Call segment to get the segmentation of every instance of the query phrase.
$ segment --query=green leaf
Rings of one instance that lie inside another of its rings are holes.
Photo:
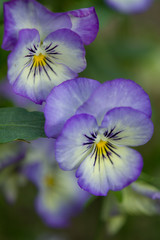
[[[44,131],[44,123],[45,119],[44,118],[44,114],[40,112],[29,112],[26,110],[22,108],[10,107],[12,108],[0,108],[0,143],[5,143],[16,140],[20,139],[26,141],[28,141],[36,139],[42,137],[46,137]]]

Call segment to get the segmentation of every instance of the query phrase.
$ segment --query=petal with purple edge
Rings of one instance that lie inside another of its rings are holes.
[[[151,106],[148,94],[137,84],[134,82],[130,80],[121,79],[117,79],[115,80],[110,81],[103,83],[105,84],[100,85],[91,97],[77,110],[77,114],[83,113],[87,113],[92,115],[95,116],[100,124],[103,119],[104,115],[111,109],[117,107],[130,107],[132,108],[140,111],[151,117],[152,112],[151,110]]]
[[[81,115],[76,115],[72,117],[66,122],[62,131],[55,143],[55,157],[60,167],[64,170],[72,170],[74,169],[83,161],[90,150],[88,149],[87,145],[83,145],[86,141],[88,135],[97,131],[98,128],[97,123],[94,117],[86,114],[79,114]]]
[[[53,87],[61,83],[66,80],[77,76],[77,74],[73,72],[63,64],[54,64],[54,70],[59,73],[56,76],[50,69],[48,75],[45,70],[41,72],[41,75],[33,76],[34,72],[32,72],[33,74],[28,77],[29,71],[29,70],[25,68],[17,78],[14,84],[13,83],[13,88],[16,93],[29,99],[38,104],[42,104],[42,102],[46,100],[47,97],[51,91]]]
[[[78,169],[76,173],[76,177],[78,178],[78,183],[82,189],[83,189],[94,195],[101,195],[106,196],[109,190],[118,191],[122,189],[134,181],[138,178],[141,172],[143,164],[142,158],[140,154],[136,151],[132,149],[125,147],[118,147],[117,150],[118,155],[115,154],[111,155],[112,162],[107,159],[100,159],[95,163],[94,156],[90,155],[82,162]]]
[[[94,6],[89,8],[87,8],[71,11],[67,12],[70,17],[72,25],[71,30],[72,30],[78,34],[81,38],[84,44],[88,45],[89,44],[92,42],[93,42],[97,35],[99,29],[99,25],[98,18],[96,14]]]
[[[5,25],[4,30],[5,32],[3,41],[2,48],[6,50],[12,50],[16,43],[18,39],[18,32],[23,29],[30,29],[35,28],[39,31],[42,42],[46,36],[50,33],[58,29],[67,28],[71,28],[71,21],[68,15],[64,13],[53,13],[44,7],[44,6],[37,2],[33,0],[13,0],[6,3],[4,3],[4,11]]]
[[[142,145],[149,141],[153,134],[153,124],[149,117],[147,116],[143,113],[134,109],[126,107],[123,107],[119,108],[115,108],[109,111],[105,116],[102,122],[101,128],[104,133],[105,131],[105,135],[108,139],[110,141],[115,145],[136,146]]]
[[[60,29],[48,35],[46,39],[44,40],[43,45],[48,47],[51,42],[52,44],[51,48],[52,50],[52,46],[57,46],[56,49],[56,56],[52,55],[57,63],[65,64],[68,67],[73,71],[77,73],[78,73],[84,70],[86,66],[85,54],[85,50],[82,42],[80,38],[77,34],[72,31],[68,29]],[[47,50],[48,54],[55,54],[53,51],[49,50],[50,48]]]
[[[83,104],[90,96],[93,92],[100,84],[98,81],[90,79],[84,78],[76,78],[78,79],[74,79],[66,81],[58,86],[53,88],[52,92],[51,92],[46,101],[45,110],[44,108],[46,122],[45,120],[45,132],[48,137],[57,137],[59,134],[64,124],[70,117],[74,115],[79,106]]]

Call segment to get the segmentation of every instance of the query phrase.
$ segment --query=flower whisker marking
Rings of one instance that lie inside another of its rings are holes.
[[[104,134],[104,136],[111,138],[114,138],[115,141],[115,137],[118,137],[116,136],[125,130],[121,130],[115,133],[114,132],[114,131],[116,127],[114,127],[109,131],[111,132],[106,131]],[[120,137],[119,139],[121,139]]]
[[[37,53],[31,48],[27,48],[30,52],[35,53]]]
[[[25,55],[26,58],[29,58],[29,61],[24,65],[30,67],[29,72],[27,78],[28,79],[33,69],[34,69],[33,74],[34,80],[36,76],[36,75],[41,74],[42,70],[44,71],[48,79],[51,81],[51,79],[48,73],[47,68],[49,68],[56,76],[57,74],[51,66],[51,64],[55,64],[52,60],[52,58],[57,59],[59,58],[52,56],[49,55],[55,55],[62,54],[55,51],[57,50],[55,50],[58,46],[59,45],[55,45],[53,48],[51,43],[46,47],[44,48],[42,43],[41,47],[40,48],[38,44],[37,47],[34,43],[33,48],[26,48],[29,50],[29,54]]]
[[[59,46],[57,45],[56,45],[50,49],[51,45],[52,45],[52,43],[47,47],[45,48],[46,52],[49,52],[53,50]]]
[[[112,165],[113,163],[113,162],[111,158],[112,154],[114,154],[120,158],[120,155],[116,153],[115,148],[116,150],[116,146],[115,146],[111,143],[110,143],[109,139],[111,139],[118,140],[122,138],[117,138],[118,134],[122,132],[124,130],[120,131],[119,131],[113,134],[115,127],[110,130],[109,134],[108,131],[104,132],[102,137],[98,135],[98,133],[97,132],[93,133],[89,133],[91,134],[91,136],[85,135],[87,134],[83,135],[87,138],[87,142],[84,142],[83,145],[88,147],[86,151],[90,149],[91,150],[91,154],[90,158],[94,157],[95,158],[93,166],[94,165],[95,167],[97,160],[100,165],[101,159],[104,161],[104,159],[109,159]],[[101,139],[105,137],[105,139],[103,140]],[[99,139],[101,140],[98,140]]]
[[[46,59],[44,60],[46,64],[56,76],[57,74],[49,64],[49,62],[48,64],[46,60],[48,59]]]
[[[50,81],[51,79],[45,67],[43,66],[42,66],[46,74],[49,79]]]

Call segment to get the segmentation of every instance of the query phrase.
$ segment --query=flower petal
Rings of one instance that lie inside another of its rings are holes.
[[[66,81],[58,86],[53,88],[52,92],[51,92],[46,101],[45,109],[44,110],[46,122],[45,120],[45,132],[48,137],[57,137],[59,134],[64,124],[70,117],[74,115],[79,106],[83,104],[90,96],[92,93],[100,84],[99,82],[91,79],[83,78],[76,78],[78,79],[74,79]]]
[[[140,154],[136,151],[132,149],[124,147],[117,148],[118,155],[115,154],[111,155],[112,163],[107,159],[100,159],[95,165],[95,160],[94,156],[90,155],[82,162],[76,173],[76,177],[78,178],[78,183],[81,188],[87,191],[92,194],[97,195],[107,195],[109,190],[118,191],[122,189],[137,179],[141,172],[143,164],[142,158]]]
[[[148,94],[137,84],[134,82],[130,80],[121,79],[118,79],[110,81],[104,83],[104,84],[100,85],[91,97],[77,110],[77,114],[83,113],[87,113],[92,115],[95,116],[100,124],[102,120],[107,111],[108,111],[113,108],[118,107],[131,107],[134,109],[141,111],[150,117],[151,117],[152,112],[151,110],[151,106]]]
[[[102,127],[103,132],[107,131],[105,135],[108,137],[109,141],[113,141],[111,142],[116,145],[137,146],[142,145],[149,141],[153,134],[153,124],[149,117],[147,116],[143,113],[134,109],[126,107],[122,107],[120,108],[115,108],[109,111],[105,116],[102,122],[101,129]]]
[[[98,18],[96,14],[94,6],[89,8],[86,8],[72,11],[68,12],[69,17],[70,15],[72,25],[71,30],[77,33],[81,38],[84,44],[88,45],[89,44],[92,42],[93,42],[97,35],[99,29],[99,25]]]
[[[81,115],[76,115],[72,117],[66,122],[62,131],[55,143],[55,157],[60,167],[64,170],[72,170],[74,169],[82,162],[86,155],[88,150],[86,146],[84,144],[86,140],[85,134],[86,135],[90,135],[90,133],[97,131],[98,128],[97,123],[94,117],[86,114],[79,114]]]
[[[53,13],[49,10],[39,3],[33,0],[14,0],[4,3],[4,16],[5,22],[4,20],[5,25],[4,28],[5,32],[3,41],[2,48],[6,50],[12,50],[16,43],[18,39],[18,34],[21,29],[32,29],[34,28],[38,30],[40,34],[41,40],[42,42],[46,36],[50,33],[58,29],[67,28],[71,28],[71,22],[69,16],[66,15],[68,14],[62,13]]]
[[[73,71],[78,73],[84,70],[86,66],[85,54],[85,50],[82,42],[80,38],[77,34],[72,31],[68,29],[60,29],[48,35],[46,39],[44,40],[43,45],[49,45],[52,41],[52,45],[57,46],[57,51],[56,62],[59,63],[65,64],[68,67]]]

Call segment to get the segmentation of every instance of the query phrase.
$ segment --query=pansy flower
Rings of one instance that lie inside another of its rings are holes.
[[[68,119],[56,141],[55,146],[55,155],[60,167],[64,170],[72,170],[77,169],[76,174],[80,187],[89,192],[96,195],[106,195],[109,190],[117,191],[125,187],[137,179],[141,172],[143,164],[142,157],[136,150],[129,148],[145,144],[151,137],[153,133],[153,125],[150,119],[151,115],[151,107],[148,95],[144,91],[142,88],[131,80],[117,79],[100,85],[91,95],[87,101],[77,109],[76,114],[69,119]]]
[[[77,78],[77,74],[85,69],[86,65],[84,44],[90,44],[96,37],[98,30],[98,20],[94,8],[76,10],[64,13],[52,13],[34,0],[14,0],[4,4],[5,31],[2,48],[12,51],[8,59],[8,78],[16,93],[30,99],[37,104],[41,104],[47,97],[53,87],[68,79]]]
[[[125,13],[129,13],[128,14],[132,13],[136,13],[145,11],[150,7],[153,2],[153,0],[105,0],[106,3],[118,11]]]
[[[89,194],[79,188],[75,180],[74,174],[71,172],[65,172],[60,169],[56,164],[54,156],[54,149],[53,147],[54,143],[54,139],[39,139],[32,142],[30,149],[28,152],[23,169],[24,174],[37,186],[38,190],[38,195],[35,202],[35,207],[37,212],[41,217],[46,224],[51,227],[63,227],[68,226],[71,217],[80,211],[85,203],[89,199]]]

